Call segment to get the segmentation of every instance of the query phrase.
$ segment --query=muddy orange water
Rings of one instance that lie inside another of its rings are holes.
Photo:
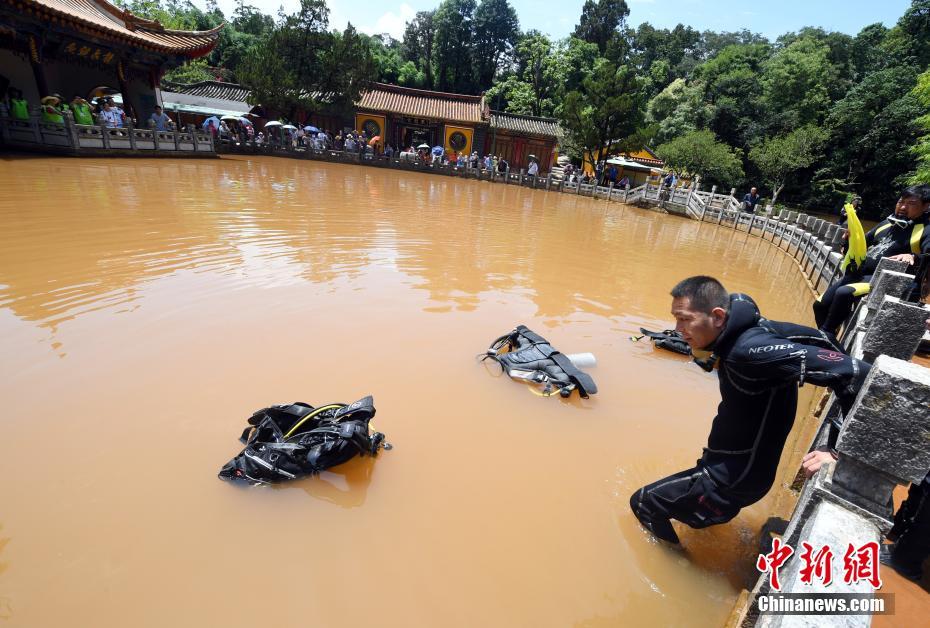
[[[775,495],[746,510],[733,523],[704,531],[682,531],[685,554],[657,546],[629,513],[628,496],[639,486],[694,464],[706,439],[718,398],[717,381],[685,359],[629,340],[640,326],[662,329],[669,324],[670,286],[688,274],[716,274],[730,290],[750,292],[768,317],[810,322],[810,295],[794,262],[771,245],[734,231],[588,198],[406,172],[273,158],[196,161],[6,158],[0,161],[0,422],[0,626],[44,627],[287,626],[718,626],[726,619],[740,588],[751,582],[758,527],[772,512],[786,513]],[[237,440],[251,411],[273,403],[350,401],[372,393],[378,410],[375,424],[395,447],[374,459],[357,459],[327,474],[274,488],[239,488],[216,479],[217,470],[241,448]],[[474,361],[491,340],[524,322],[565,352],[595,352],[599,394],[587,401],[540,397]],[[798,454],[785,454],[784,474],[794,475]]]

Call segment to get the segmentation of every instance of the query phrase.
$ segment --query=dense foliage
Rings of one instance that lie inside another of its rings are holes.
[[[435,10],[418,12],[408,23],[402,39],[359,33],[350,24],[342,33],[329,28],[326,0],[303,0],[297,13],[268,16],[240,0],[232,16],[225,16],[211,3],[205,12],[182,0],[127,0],[121,5],[173,28],[208,29],[226,20],[220,41],[209,57],[173,71],[168,79],[190,81],[218,77],[250,85],[255,101],[282,110],[348,107],[371,80],[449,92],[484,93],[491,107],[515,113],[559,118],[568,135],[563,145],[573,157],[602,155],[648,142],[674,167],[726,188],[757,185],[763,194],[810,207],[835,209],[849,193],[862,195],[867,216],[888,211],[901,185],[911,179],[928,180],[930,170],[930,0],[916,0],[892,28],[873,23],[854,36],[810,27],[770,40],[748,31],[716,33],[679,25],[672,29],[627,25],[630,9],[625,0],[586,0],[572,35],[557,41],[538,31],[521,32],[517,14],[507,0],[439,0]]]

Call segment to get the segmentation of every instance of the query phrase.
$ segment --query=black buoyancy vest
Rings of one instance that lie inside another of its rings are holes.
[[[867,234],[867,254],[859,272],[863,275],[871,275],[876,268],[881,258],[904,254],[917,254],[926,253],[930,247],[930,226],[928,222],[929,216],[925,213],[914,221],[901,220],[897,223],[887,218],[881,222]],[[903,223],[907,226],[898,226]]]
[[[674,330],[665,330],[661,332],[653,332],[640,327],[641,336],[632,338],[634,341],[646,337],[650,338],[657,347],[685,355],[691,355],[691,349],[680,333]]]
[[[369,423],[375,413],[372,396],[368,396],[351,404],[330,404],[316,408],[301,402],[288,405],[276,405],[256,411],[248,420],[249,425],[239,439],[246,447],[218,472],[221,479],[254,483],[270,483],[312,475],[347,461],[357,455],[376,455],[384,440],[384,435],[378,432],[370,433]]]
[[[553,384],[561,396],[567,397],[575,387],[584,399],[597,392],[597,387],[592,377],[577,368],[567,356],[554,349],[545,338],[521,325],[509,333],[494,341],[482,359],[490,358],[498,362],[509,376],[526,381],[526,377],[517,376],[518,372],[531,373],[529,381],[547,384],[547,389]]]

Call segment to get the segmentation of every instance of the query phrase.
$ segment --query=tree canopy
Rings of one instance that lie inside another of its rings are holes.
[[[745,29],[729,32],[700,31],[684,24],[662,29],[647,23],[629,27],[631,9],[626,0],[585,0],[572,34],[559,40],[537,31],[523,31],[510,0],[436,0],[435,8],[414,14],[400,39],[358,32],[351,24],[340,32],[331,28],[326,0],[302,0],[296,12],[270,16],[241,0],[227,17],[211,2],[204,11],[185,0],[117,0],[120,5],[171,28],[203,30],[227,22],[211,55],[174,70],[165,78],[187,82],[216,77],[249,85],[253,100],[284,110],[323,107],[346,111],[371,80],[419,88],[484,95],[490,107],[514,113],[558,118],[566,132],[562,152],[578,159],[651,144],[670,158],[669,166],[700,173],[729,187],[757,185],[767,195],[812,208],[835,210],[850,192],[863,196],[865,216],[889,212],[901,186],[910,180],[927,180],[930,102],[926,78],[930,61],[930,0],[915,0],[891,28],[872,23],[853,35],[806,27],[771,40]],[[704,148],[721,162],[713,168],[698,157]]]

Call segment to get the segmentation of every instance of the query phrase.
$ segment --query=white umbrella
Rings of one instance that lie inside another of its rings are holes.
[[[225,115],[220,118],[223,121],[239,122],[240,120],[241,119],[237,116],[229,115]]]
[[[424,149],[429,150],[430,148],[430,146],[429,145],[424,143],[418,146],[417,149]]]
[[[282,126],[282,123],[279,121],[270,121],[265,123],[265,128],[278,126]]]
[[[297,127],[293,125],[289,124],[287,124],[282,126],[282,129],[295,130],[297,129]]]

